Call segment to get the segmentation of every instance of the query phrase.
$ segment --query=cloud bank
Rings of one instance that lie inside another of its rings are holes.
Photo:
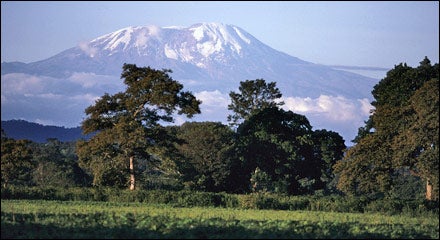
[[[114,94],[125,89],[124,85],[121,79],[113,76],[97,75],[90,73],[75,73],[67,79],[60,79],[43,76],[36,76],[19,73],[1,75],[1,108],[2,120],[19,119],[45,124],[69,127],[77,127],[85,117],[84,109],[92,104],[105,93]],[[356,137],[358,128],[363,126],[373,108],[369,99],[351,99],[341,96],[321,95],[317,98],[288,96],[281,99],[285,103],[281,108],[307,116],[314,130],[319,129],[325,129],[337,132],[345,139],[347,146]],[[218,90],[212,91],[201,91],[193,94],[202,102],[200,107],[202,114],[196,115],[190,119],[183,116],[176,115],[174,124],[180,125],[186,121],[214,121],[228,124],[226,116],[232,113],[226,108],[230,102],[229,95]]]
[[[65,79],[60,79],[43,76],[36,76],[20,73],[1,75],[1,110],[2,120],[19,119],[45,124],[49,124],[58,126],[73,127],[78,127],[85,116],[84,112],[85,108],[93,104],[101,96],[107,92],[113,94],[123,90],[123,84],[121,80],[115,77],[91,74],[89,73],[76,73]]]

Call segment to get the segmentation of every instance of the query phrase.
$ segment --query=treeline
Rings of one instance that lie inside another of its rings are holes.
[[[373,90],[375,110],[354,141],[357,145],[347,150],[342,137],[338,133],[324,129],[313,130],[306,116],[282,109],[281,94],[275,83],[259,79],[240,82],[239,91],[230,93],[231,103],[228,108],[233,113],[228,116],[229,126],[218,122],[187,122],[180,126],[162,126],[160,122],[173,122],[173,112],[190,116],[200,113],[200,102],[189,92],[182,91],[183,86],[168,75],[169,70],[157,70],[147,67],[141,68],[131,64],[124,64],[121,77],[127,86],[126,91],[112,95],[106,94],[85,110],[87,117],[82,124],[84,134],[95,134],[90,139],[73,142],[62,142],[52,138],[46,143],[37,143],[24,140],[14,140],[2,134],[2,186],[14,185],[68,187],[79,186],[110,187],[136,189],[192,190],[210,192],[242,193],[263,192],[293,195],[313,194],[317,195],[344,194],[373,198],[426,199],[438,200],[438,64],[432,65],[426,57],[418,68],[412,68],[402,64],[395,66]]]

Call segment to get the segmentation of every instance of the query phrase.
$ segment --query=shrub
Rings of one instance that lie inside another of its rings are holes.
[[[34,187],[16,186],[12,185],[5,188],[1,187],[1,199],[39,199],[50,200],[93,201],[124,202],[140,202],[148,204],[166,204],[178,207],[220,207],[250,209],[302,210],[319,211],[344,212],[377,212],[391,214],[405,214],[417,216],[423,215],[429,212],[431,214],[439,212],[439,201],[390,199],[379,199],[373,200],[366,197],[352,197],[335,195],[325,196],[290,196],[265,192],[260,192],[242,195],[235,194],[189,191],[189,190],[174,191],[164,190],[145,190],[139,189],[132,191],[125,189],[121,189],[106,187],[93,187],[89,188],[83,187],[62,188],[46,187]]]

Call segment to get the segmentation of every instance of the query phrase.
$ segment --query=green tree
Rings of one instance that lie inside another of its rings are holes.
[[[26,140],[15,140],[11,138],[7,138],[4,133],[2,128],[1,149],[1,178],[2,184],[5,188],[9,184],[28,184],[31,177],[29,173],[35,166],[35,162],[33,161],[31,148],[29,146],[32,141]]]
[[[358,144],[348,149],[344,157],[334,165],[334,172],[338,177],[337,188],[343,192],[350,195],[368,195],[372,197],[380,196],[381,194],[390,190],[391,186],[393,171],[392,163],[384,160],[391,158],[391,152],[387,149],[391,146],[388,144],[384,147],[384,141],[376,136],[372,134],[361,139]]]
[[[395,138],[393,143],[394,159],[394,163],[396,167],[408,167],[413,174],[420,177],[426,181],[426,199],[430,200],[434,199],[438,199],[439,175],[439,83],[439,79],[432,79],[426,83],[411,96],[410,103],[405,112],[408,114],[409,122],[406,128],[399,131],[399,135]]]
[[[227,126],[219,122],[186,122],[177,129],[177,138],[181,140],[181,144],[177,144],[177,148],[183,156],[183,158],[178,165],[184,181],[195,189],[199,190],[219,192],[220,191],[229,191],[233,182],[231,178],[232,166],[232,161],[230,155],[234,142],[234,132]]]
[[[415,172],[419,172],[421,165],[427,166],[438,165],[438,158],[434,156],[439,154],[435,144],[435,137],[428,140],[424,137],[438,132],[438,126],[427,126],[433,123],[436,108],[438,116],[438,104],[435,100],[436,95],[432,92],[428,93],[426,88],[424,93],[416,94],[430,79],[438,79],[439,73],[439,64],[432,66],[429,59],[425,58],[416,69],[403,64],[396,65],[374,88],[372,92],[375,99],[372,103],[375,109],[367,122],[365,127],[360,129],[358,137],[354,140],[357,144],[348,150],[343,160],[335,165],[335,171],[339,176],[338,188],[347,193],[362,194],[368,194],[377,193],[388,194],[397,182],[398,175],[404,173],[403,169],[408,168]],[[439,91],[435,84],[430,86],[432,91]],[[414,167],[418,161],[427,161],[422,164],[418,164],[417,171]],[[420,119],[428,118],[430,123],[426,122],[422,124]],[[433,155],[424,157],[422,151]],[[432,131],[427,135],[427,130]],[[418,139],[416,144],[413,139]]]
[[[264,79],[257,79],[255,80],[251,80],[241,81],[239,88],[239,93],[231,91],[229,95],[231,99],[231,104],[228,105],[228,110],[233,111],[233,114],[228,115],[228,121],[234,126],[239,124],[241,120],[246,120],[253,114],[265,108],[269,108],[278,106],[282,106],[285,102],[275,101],[283,96],[277,87],[275,82],[266,83]]]
[[[138,67],[133,64],[124,64],[121,76],[127,86],[125,92],[120,92],[113,95],[105,94],[92,105],[85,109],[87,117],[82,123],[82,128],[85,134],[96,133],[89,141],[79,141],[77,145],[77,152],[81,165],[92,172],[94,185],[109,185],[116,184],[123,187],[128,181],[130,190],[135,189],[135,159],[148,161],[155,153],[157,142],[157,129],[160,121],[169,122],[173,121],[172,115],[176,110],[178,114],[184,114],[190,117],[201,112],[199,106],[201,102],[189,92],[182,91],[183,85],[171,78],[168,74],[171,70],[156,70],[149,67]]]
[[[258,168],[267,175],[273,182],[273,188],[278,192],[299,194],[305,191],[300,185],[300,180],[305,181],[312,178],[310,169],[317,167],[310,164],[313,164],[312,145],[312,128],[306,117],[289,111],[285,111],[276,107],[266,108],[252,115],[239,126],[237,130],[238,138],[238,149],[243,163],[245,183],[249,191],[251,175]]]

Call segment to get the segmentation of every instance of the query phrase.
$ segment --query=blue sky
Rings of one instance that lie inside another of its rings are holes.
[[[162,27],[169,26],[187,26],[202,22],[217,22],[235,25],[243,29],[264,43],[280,51],[310,62],[331,65],[369,66],[390,68],[404,61],[415,68],[426,55],[434,63],[439,62],[439,1],[370,2],[358,1],[353,2],[317,1],[298,2],[294,1],[247,1],[243,2],[231,1],[192,1],[184,2],[162,1],[157,2],[151,1],[89,2],[85,1],[69,2],[51,2],[1,1],[1,61],[13,61],[32,62],[45,59],[83,42],[128,26],[158,25]]]

